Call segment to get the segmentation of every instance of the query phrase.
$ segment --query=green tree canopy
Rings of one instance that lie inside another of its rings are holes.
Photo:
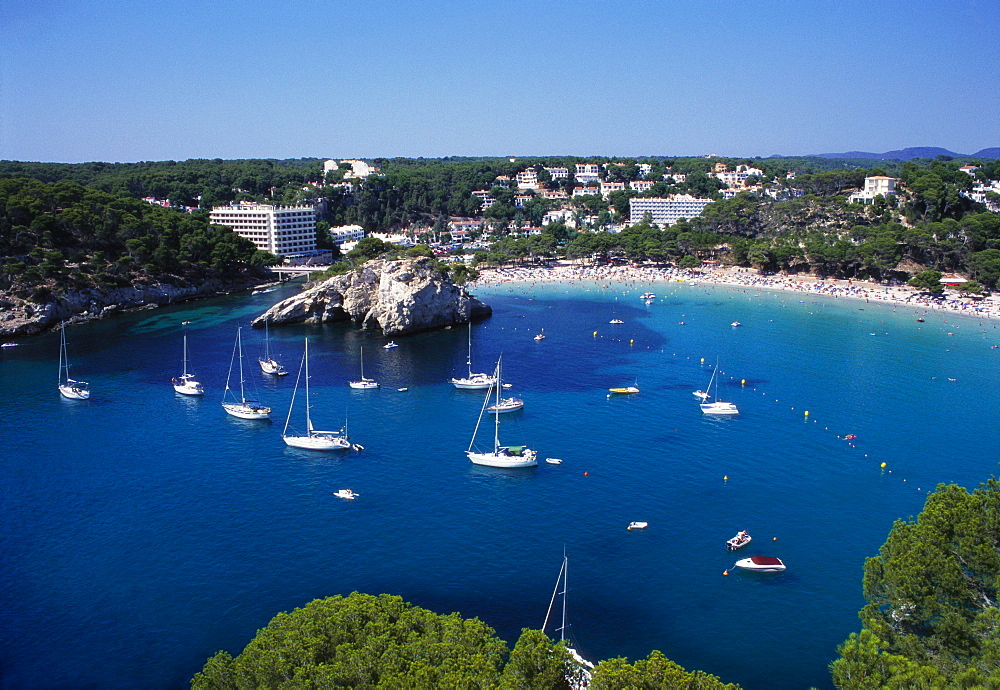
[[[940,485],[927,498],[924,509],[915,520],[897,521],[878,555],[865,561],[864,593],[867,603],[860,613],[864,630],[851,636],[839,649],[841,657],[831,665],[835,682],[840,687],[1000,687],[1000,483],[993,477],[972,492],[956,485]]]

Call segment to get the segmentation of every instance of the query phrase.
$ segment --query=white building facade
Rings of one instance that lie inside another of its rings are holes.
[[[244,203],[225,206],[213,207],[210,213],[210,223],[231,227],[238,235],[252,241],[259,250],[266,251],[279,256],[286,256],[314,252],[316,248],[316,214],[314,206],[276,206],[252,203]]]
[[[874,176],[865,178],[864,186],[862,190],[851,195],[848,199],[852,202],[871,203],[879,194],[884,197],[895,193],[896,178],[885,176]]]
[[[651,214],[652,222],[662,226],[671,225],[682,218],[689,219],[699,215],[706,206],[712,203],[712,199],[698,198],[691,195],[681,194],[683,195],[672,195],[666,198],[630,198],[630,222],[633,224],[641,222],[647,212]]]

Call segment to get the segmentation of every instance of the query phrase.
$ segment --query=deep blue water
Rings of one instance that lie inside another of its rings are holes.
[[[454,390],[446,379],[465,370],[467,330],[461,328],[397,339],[398,349],[383,350],[384,340],[340,325],[274,328],[271,343],[294,374],[276,381],[250,369],[261,400],[274,408],[274,422],[241,422],[219,407],[237,329],[295,287],[269,295],[225,297],[68,328],[73,375],[91,381],[93,397],[85,402],[63,400],[56,390],[58,335],[49,333],[0,352],[0,686],[7,688],[181,687],[220,648],[236,653],[274,614],[331,594],[390,592],[432,610],[480,617],[512,644],[522,627],[541,626],[565,547],[570,559],[570,616],[577,645],[590,660],[622,655],[634,660],[657,648],[687,668],[699,668],[750,688],[827,687],[836,645],[858,628],[863,560],[876,553],[895,519],[916,514],[938,481],[974,486],[997,470],[1000,429],[994,409],[1000,387],[1000,333],[993,323],[935,313],[919,324],[912,310],[846,300],[678,284],[617,285],[609,290],[593,285],[489,286],[478,290],[495,314],[473,329],[473,369],[489,371],[502,351],[505,375],[527,407],[502,419],[501,439],[565,461],[525,471],[472,467],[465,457],[483,393]],[[329,454],[288,449],[280,438],[305,334],[310,337],[313,417],[318,427],[348,427],[365,451]],[[723,573],[737,559],[722,544],[742,528],[755,538],[739,555],[776,555],[789,566],[784,574]],[[724,374],[721,395],[741,408],[738,418],[702,416],[690,391],[707,386],[716,357]],[[179,373],[184,319],[193,366],[209,393],[201,400],[174,395],[169,379]],[[380,391],[351,391],[364,344],[366,374],[382,382]],[[243,340],[250,360],[262,351],[261,332],[246,329]],[[608,398],[606,388],[637,384],[641,393]],[[340,501],[331,492],[348,486],[362,495],[354,502]],[[637,296],[648,288],[659,295],[648,307]],[[649,521],[646,531],[626,531],[631,520]]]

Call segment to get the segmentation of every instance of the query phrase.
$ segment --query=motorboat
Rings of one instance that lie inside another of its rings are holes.
[[[627,528],[628,530],[639,529],[644,529],[648,527],[648,522],[640,521],[634,521],[629,524]]]
[[[408,387],[401,387],[396,389],[399,392],[406,392],[408,391]]]
[[[559,458],[547,458],[546,457],[545,462],[549,464],[558,465],[562,464],[563,460]]]
[[[612,320],[608,323],[617,325],[625,323],[624,322],[624,321],[620,319],[616,318]]]
[[[333,495],[339,498],[350,500],[357,498],[361,494],[355,493],[352,489],[346,488],[348,489],[341,489],[333,493]]]
[[[775,557],[759,556],[755,556],[748,558],[739,560],[734,565],[742,569],[763,572],[777,572],[784,571],[786,567],[781,560]]]
[[[726,547],[730,550],[737,550],[750,543],[753,540],[747,531],[744,530],[737,533],[737,535],[726,541]]]
[[[539,341],[543,340],[547,337],[544,334],[540,333],[534,336],[534,340]]]
[[[630,386],[626,387],[609,388],[610,393],[617,394],[629,394],[640,393],[639,389],[635,386]]]
[[[0,348],[11,348],[16,347],[20,344],[18,343],[10,341],[0,344]]]
[[[742,325],[739,321],[733,321],[731,324],[732,327],[738,327]]]
[[[398,346],[394,341],[390,341],[383,346],[383,349],[392,349],[398,347]]]
[[[646,292],[641,295],[640,298],[644,300],[651,300],[655,299],[655,294],[651,292]]]

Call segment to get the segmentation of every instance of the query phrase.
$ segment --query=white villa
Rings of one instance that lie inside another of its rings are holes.
[[[861,191],[856,192],[849,197],[849,202],[870,203],[879,195],[884,197],[895,193],[896,178],[885,176],[873,176],[865,178],[864,186]]]

